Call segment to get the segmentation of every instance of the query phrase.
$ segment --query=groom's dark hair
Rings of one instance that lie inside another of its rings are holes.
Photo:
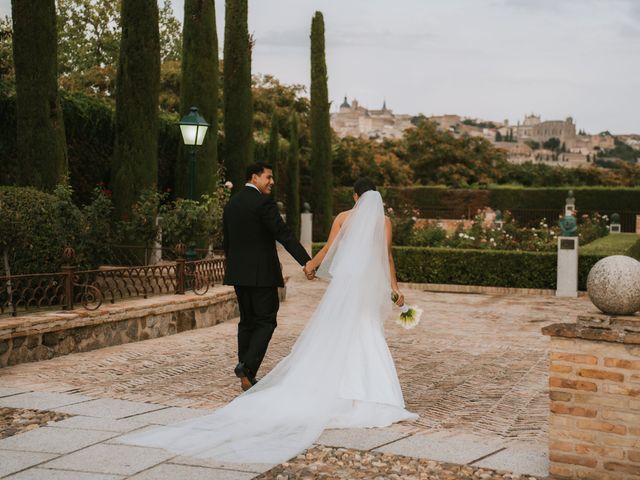
[[[367,177],[359,177],[354,184],[354,191],[359,197],[363,194],[368,191],[376,191],[376,187],[372,180]]]
[[[249,182],[251,180],[253,173],[259,176],[263,173],[265,169],[273,170],[272,166],[263,162],[256,162],[247,166],[246,171],[246,182]]]

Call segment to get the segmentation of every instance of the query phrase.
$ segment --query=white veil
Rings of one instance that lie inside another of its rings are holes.
[[[416,419],[415,415],[405,410],[402,394],[393,362],[383,335],[382,323],[391,308],[388,259],[383,203],[379,192],[369,190],[360,197],[324,260],[318,274],[331,280],[319,305],[288,355],[256,385],[213,414],[139,433],[125,436],[126,443],[163,448],[181,454],[227,462],[244,463],[281,463],[309,447],[327,427],[382,427],[401,420]]]

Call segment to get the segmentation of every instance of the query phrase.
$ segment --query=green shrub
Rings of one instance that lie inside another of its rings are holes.
[[[410,239],[410,244],[413,246],[422,246],[439,247],[444,246],[447,239],[446,231],[441,227],[434,223],[429,223],[429,224],[419,229],[414,230],[413,234]]]
[[[59,272],[63,263],[62,253],[66,246],[73,246],[76,252],[75,263],[81,268],[92,268],[101,262],[104,251],[110,240],[108,236],[111,230],[109,224],[110,201],[103,195],[96,192],[93,202],[81,210],[71,200],[72,191],[67,187],[58,186],[52,195],[27,187],[0,187],[0,257],[0,273],[7,274],[3,260],[5,253],[11,274]]]
[[[180,242],[186,244],[193,241],[200,246],[206,248],[212,245],[217,248],[222,247],[222,217],[224,207],[231,191],[223,187],[219,187],[212,195],[203,195],[200,201],[178,199],[173,202],[162,205],[160,209],[163,245],[168,248],[172,248]]]

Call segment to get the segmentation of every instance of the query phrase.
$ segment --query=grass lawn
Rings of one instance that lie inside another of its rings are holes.
[[[580,252],[586,254],[607,255],[624,255],[637,256],[638,248],[631,249],[636,243],[640,242],[640,235],[633,233],[621,233],[619,234],[610,234],[594,241],[580,248]]]

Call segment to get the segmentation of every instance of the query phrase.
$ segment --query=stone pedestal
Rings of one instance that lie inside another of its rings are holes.
[[[619,233],[621,233],[621,224],[617,223],[611,223],[609,227],[609,232],[614,234]]]
[[[575,203],[566,203],[565,207],[565,211],[564,215],[567,216],[574,216],[575,214]]]
[[[542,329],[543,334],[550,336],[549,390],[550,402],[549,431],[549,472],[552,478],[627,480],[640,477],[640,315],[614,316],[595,313],[578,316],[576,323],[555,324]]]
[[[578,285],[578,237],[558,237],[557,250],[557,285],[556,296],[571,297],[577,297]]]
[[[310,255],[312,255],[312,213],[301,213],[301,231],[300,242]]]

